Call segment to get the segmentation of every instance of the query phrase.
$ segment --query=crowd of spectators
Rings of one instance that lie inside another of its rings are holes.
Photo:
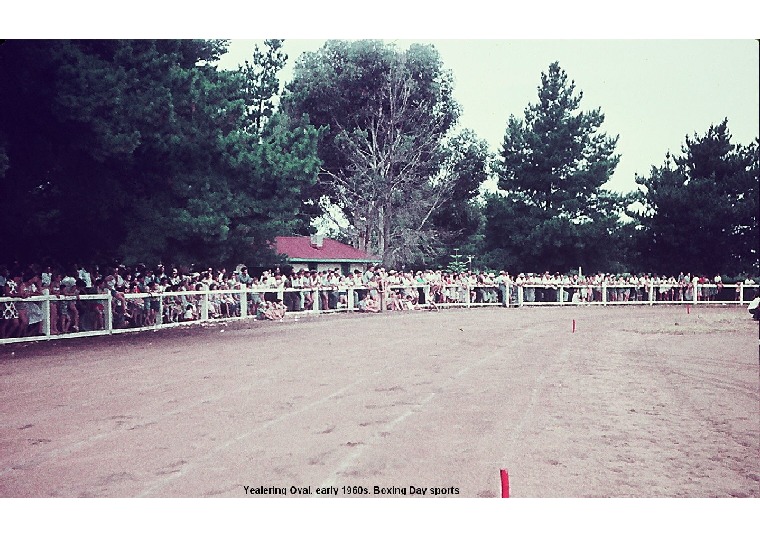
[[[281,320],[287,311],[348,309],[351,305],[360,312],[380,312],[382,307],[392,310],[406,310],[455,303],[515,305],[520,302],[561,302],[691,301],[696,293],[699,301],[714,300],[723,288],[721,277],[698,276],[695,290],[693,275],[682,273],[677,276],[595,274],[586,276],[553,274],[472,272],[455,273],[439,270],[409,272],[390,270],[377,266],[345,275],[338,270],[268,270],[252,275],[246,266],[240,265],[229,271],[224,268],[135,265],[91,266],[77,264],[66,267],[31,265],[26,267],[16,263],[10,266],[0,266],[0,297],[25,298],[42,295],[56,297],[50,303],[50,333],[54,335],[80,331],[105,329],[107,300],[87,298],[111,294],[111,320],[113,329],[141,327],[211,318],[228,318],[241,316],[241,288],[249,289],[245,306],[248,314],[260,319]],[[0,301],[0,338],[24,337],[42,334],[42,301],[15,301]],[[750,285],[755,282],[748,278],[743,283]],[[208,302],[202,303],[205,294]]]

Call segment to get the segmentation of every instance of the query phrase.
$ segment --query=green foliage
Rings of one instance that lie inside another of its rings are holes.
[[[691,271],[710,275],[717,274],[758,273],[758,186],[760,182],[757,141],[746,147],[732,143],[726,120],[716,126],[712,124],[704,135],[687,136],[680,156],[668,154],[662,166],[652,168],[648,176],[637,177],[637,182],[644,188],[639,197],[645,209],[634,214],[643,229],[638,246],[654,270],[665,272]]]
[[[575,85],[556,62],[550,65],[548,73],[542,73],[537,102],[526,107],[524,121],[510,116],[499,159],[494,166],[501,187],[507,194],[487,196],[485,204],[484,242],[489,252],[486,257],[492,266],[504,266],[510,270],[563,271],[582,265],[590,270],[602,270],[609,267],[618,257],[612,239],[619,231],[618,213],[627,201],[624,197],[601,188],[610,178],[620,158],[614,152],[618,137],[611,138],[599,130],[605,118],[599,109],[588,112],[578,111],[583,92],[575,93]]]
[[[462,255],[451,255],[451,260],[446,267],[446,270],[452,273],[462,273],[467,271],[468,266],[467,262],[461,260]]]
[[[310,219],[303,214],[301,189],[313,187],[320,164],[316,155],[318,132],[305,122],[276,116],[272,104],[277,88],[275,74],[284,61],[278,40],[267,41],[268,53],[255,52],[253,63],[235,72],[219,71],[212,64],[227,47],[224,41],[182,40],[127,40],[119,41],[6,41],[0,48],[0,69],[10,75],[0,80],[0,97],[4,103],[0,117],[0,168],[5,161],[7,169],[0,185],[0,217],[4,229],[15,230],[0,237],[0,249],[21,258],[92,259],[122,258],[128,261],[225,262],[253,261],[269,255],[268,246],[276,233],[306,229]]]
[[[315,209],[319,200],[327,199],[341,210],[351,228],[342,231],[354,245],[381,255],[387,267],[424,263],[439,257],[445,241],[475,228],[466,204],[477,194],[477,188],[485,177],[487,150],[471,131],[452,138],[449,134],[459,115],[459,109],[452,97],[452,76],[444,69],[436,48],[414,44],[404,53],[379,41],[329,41],[318,51],[302,55],[296,65],[294,77],[283,99],[283,109],[295,118],[307,113],[311,123],[321,129],[319,152],[323,165],[319,187],[310,193]]]
[[[448,166],[455,178],[450,194],[432,216],[432,223],[439,232],[442,242],[447,249],[459,243],[477,231],[480,223],[480,208],[474,201],[478,195],[480,186],[488,179],[488,164],[491,158],[486,142],[477,138],[473,131],[465,130],[449,139],[445,150]]]
[[[246,61],[244,65],[239,68],[243,77],[245,102],[248,109],[248,120],[257,134],[261,134],[264,125],[272,116],[276,109],[275,98],[279,93],[279,84],[278,73],[283,68],[288,57],[282,50],[283,40],[271,39],[264,42],[266,49],[263,51],[256,45],[251,62]]]
[[[574,81],[568,82],[566,74],[556,61],[550,65],[548,73],[541,73],[542,82],[538,92],[539,102],[526,107],[524,121],[510,117],[496,169],[501,189],[516,194],[523,202],[541,209],[547,218],[562,215],[572,218],[590,215],[588,201],[594,201],[602,185],[609,180],[619,160],[614,151],[618,137],[611,138],[598,131],[605,118],[599,109],[588,112],[578,111],[583,93],[576,95]]]

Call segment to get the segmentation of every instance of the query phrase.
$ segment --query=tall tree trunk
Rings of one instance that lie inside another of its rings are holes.
[[[385,264],[385,254],[387,245],[385,239],[384,229],[385,223],[385,207],[381,206],[378,210],[378,217],[376,221],[377,241],[377,255],[383,259],[383,263]]]
[[[383,212],[382,226],[381,231],[383,243],[383,264],[389,267],[395,265],[395,259],[392,259],[392,254],[393,250],[391,247],[391,232],[393,210],[389,202]]]

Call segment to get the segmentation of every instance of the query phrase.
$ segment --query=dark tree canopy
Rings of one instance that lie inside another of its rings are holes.
[[[614,153],[617,139],[599,131],[605,118],[600,109],[585,112],[579,110],[582,92],[576,94],[574,81],[569,81],[564,70],[555,61],[541,77],[541,84],[538,88],[538,103],[527,106],[524,121],[510,116],[501,151],[495,169],[503,193],[486,198],[484,239],[490,262],[514,269],[565,271],[582,265],[590,270],[611,269],[612,238],[619,230],[618,214],[624,201],[622,197],[601,188],[610,178],[620,158]]]
[[[277,261],[269,247],[276,234],[307,234],[328,206],[342,213],[339,238],[380,255],[388,267],[447,266],[454,251],[473,258],[473,266],[525,271],[619,271],[717,273],[724,275],[758,274],[759,140],[745,146],[732,143],[726,120],[686,139],[680,155],[667,154],[664,163],[637,180],[641,192],[625,196],[603,189],[618,164],[617,137],[605,134],[601,109],[582,110],[582,93],[556,61],[542,74],[536,102],[527,105],[522,119],[510,115],[497,159],[475,132],[458,130],[459,108],[453,96],[453,77],[434,46],[416,44],[403,51],[379,40],[333,41],[298,58],[293,77],[280,96],[279,73],[287,60],[281,40],[269,39],[255,49],[251,58],[236,70],[220,71],[215,63],[228,47],[225,40],[7,40],[0,44],[0,262],[95,261],[268,264]],[[497,179],[500,192],[480,197],[479,188],[489,177]],[[635,199],[642,204],[638,212],[628,208]]]
[[[665,161],[660,167],[652,167],[649,176],[637,177],[637,181],[643,188],[640,199],[645,209],[636,215],[642,228],[639,248],[652,269],[662,272],[692,271],[709,275],[722,274],[735,275],[741,273],[758,274],[758,186],[760,182],[757,140],[748,146],[732,144],[727,119],[717,125],[711,125],[704,135],[687,136],[680,155],[667,154]]]
[[[20,259],[111,259],[117,257],[129,261],[223,262],[245,260],[265,255],[274,233],[306,229],[310,220],[303,214],[301,188],[315,184],[319,163],[316,154],[317,133],[310,125],[275,115],[268,104],[273,96],[272,80],[279,41],[270,42],[270,54],[261,53],[254,61],[268,61],[260,70],[219,71],[212,63],[226,50],[226,42],[195,40],[87,40],[83,41],[7,41],[0,46],[0,98],[0,221],[5,232],[0,237],[0,249]]]

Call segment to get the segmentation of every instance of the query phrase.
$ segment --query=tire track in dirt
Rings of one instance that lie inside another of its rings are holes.
[[[679,449],[687,460],[693,460],[697,454],[698,461],[688,473],[696,479],[708,479],[712,477],[706,464],[723,466],[745,479],[745,483],[720,483],[726,492],[721,494],[714,490],[705,496],[760,496],[760,428],[756,428],[754,435],[751,431],[744,433],[739,432],[731,426],[729,419],[721,419],[706,410],[710,406],[696,396],[705,384],[724,389],[728,386],[732,391],[739,387],[745,396],[758,400],[760,396],[760,389],[750,390],[746,385],[728,382],[710,375],[707,371],[702,374],[691,374],[676,370],[664,360],[654,360],[654,365],[668,383],[677,401],[693,415],[699,424],[706,427],[709,431],[685,431],[686,441]],[[643,345],[654,355],[654,344],[646,338]],[[722,437],[730,441],[737,447],[732,449],[721,445]],[[705,462],[703,454],[705,446],[715,451]],[[701,448],[699,452],[695,452],[690,444],[697,444]],[[760,416],[756,416],[755,424],[760,424]],[[692,383],[684,383],[683,379],[690,379]],[[751,466],[747,468],[748,461]],[[695,436],[698,442],[694,442]]]
[[[115,419],[117,425],[136,419],[148,420],[153,424],[165,424],[176,416],[188,414],[201,407],[252,390],[256,387],[244,384],[233,390],[220,390],[214,395],[184,394],[182,404],[177,405],[178,401],[174,399],[168,401],[159,395],[173,393],[173,388],[187,384],[188,378],[180,376],[176,379],[166,380],[165,375],[156,374],[165,380],[154,383],[153,386],[162,389],[152,396],[144,396],[138,401],[142,406],[128,416],[122,415],[107,417],[101,416],[94,422],[89,431],[78,428],[70,433],[74,440],[68,443],[65,438],[57,438],[57,443],[63,443],[61,447],[56,447],[26,460],[22,463],[14,463],[5,468],[0,468],[0,478],[12,472],[31,469],[53,460],[59,460],[70,457],[83,449],[89,449],[112,438],[122,436],[140,426],[139,422],[130,428],[117,427],[103,432],[98,432],[101,422]],[[158,373],[181,366],[183,370],[191,369],[195,365],[208,363],[208,358],[197,358],[177,365],[160,362],[153,362],[149,369],[154,370]],[[193,378],[205,378],[210,373],[214,373],[234,367],[236,363],[232,362],[223,367],[218,365],[214,370],[204,369],[193,373]],[[102,397],[77,403],[77,412],[81,413],[86,403],[90,402],[91,408],[98,410],[106,406]],[[35,416],[35,421],[39,421],[46,416],[50,417],[51,410]],[[114,396],[106,399],[115,400],[124,396],[124,392],[114,391]],[[277,374],[276,368],[272,374],[278,378],[285,378],[285,374]],[[166,411],[167,402],[173,402],[173,409]],[[66,409],[57,408],[58,412],[65,413]],[[129,410],[122,405],[122,412]],[[43,443],[51,443],[46,438]],[[272,362],[267,365],[272,368]],[[279,368],[287,367],[281,364]]]
[[[322,398],[301,407],[294,411],[282,414],[276,418],[266,421],[258,427],[249,430],[232,438],[210,450],[203,456],[181,467],[178,471],[159,480],[141,492],[137,497],[147,497],[152,495],[172,482],[185,476],[190,472],[205,465],[209,461],[217,454],[227,449],[232,445],[243,441],[253,435],[293,417],[308,411],[342,395],[354,385],[364,381],[358,379],[355,383],[344,387]]]
[[[234,334],[198,333],[196,338],[177,338],[150,352],[179,348],[184,358],[166,359],[158,354],[146,365],[144,385],[134,371],[135,347],[106,347],[117,359],[102,359],[92,366],[98,383],[117,383],[99,397],[86,394],[89,380],[77,376],[91,362],[58,372],[74,377],[87,409],[53,410],[54,400],[23,415],[21,402],[4,389],[2,405],[18,409],[11,419],[14,434],[36,438],[35,451],[55,447],[48,455],[6,444],[6,431],[0,430],[4,459],[27,464],[11,477],[0,469],[2,494],[73,495],[240,495],[238,481],[249,474],[307,484],[348,476],[357,480],[425,479],[443,465],[450,469],[452,484],[461,485],[464,496],[490,495],[498,467],[510,467],[515,495],[552,496],[645,496],[754,495],[752,446],[742,447],[726,435],[752,439],[758,415],[738,406],[757,403],[743,379],[749,367],[731,354],[711,363],[701,348],[690,365],[681,355],[679,336],[654,332],[675,313],[665,308],[613,310],[528,308],[521,310],[454,311],[314,320],[314,331],[294,323],[272,324]],[[87,426],[92,415],[110,419],[114,429],[97,435],[36,437],[37,419],[55,420],[69,411],[68,428]],[[22,362],[13,362],[21,381],[32,387],[43,362],[25,371]],[[259,359],[240,354],[243,347],[257,353],[265,341],[269,346]],[[570,317],[579,319],[579,333],[570,335]],[[44,375],[40,392],[56,376],[52,370]],[[132,377],[132,383],[107,370],[112,367]],[[723,333],[705,336],[718,342],[707,350],[719,347]],[[178,435],[180,442],[164,441],[161,435]],[[742,333],[731,332],[726,341],[737,342]],[[643,325],[645,334],[623,329]],[[54,472],[70,469],[63,481]],[[138,399],[134,396],[145,387],[152,388]],[[429,345],[438,340],[450,342],[433,348]],[[725,413],[713,402],[726,402]]]
[[[402,425],[409,417],[414,416],[420,421],[425,421],[423,415],[434,400],[453,386],[461,383],[470,385],[462,380],[469,375],[479,374],[483,368],[493,364],[494,360],[503,360],[502,354],[489,353],[477,360],[461,368],[445,381],[432,387],[434,391],[415,401],[413,407],[398,415],[376,432],[362,439],[360,443],[333,468],[319,486],[324,487],[335,486],[342,477],[359,475],[358,471],[350,469],[357,466],[368,451],[375,449],[387,442],[387,438],[397,427]],[[516,426],[510,427],[509,437],[513,443],[518,437],[523,426],[530,418],[536,406],[541,388],[549,371],[557,360],[563,358],[561,353],[542,365],[542,372],[535,378],[528,405],[523,408]],[[521,320],[522,324],[509,328],[520,333],[519,337],[511,337],[501,351],[521,348],[527,340],[536,338],[535,327],[528,324],[526,320]],[[541,325],[541,330],[546,330],[546,323]],[[503,457],[496,464],[503,462],[507,457]]]

